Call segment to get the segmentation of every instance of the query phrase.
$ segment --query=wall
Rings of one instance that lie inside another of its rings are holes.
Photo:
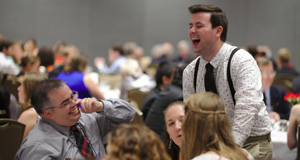
[[[293,58],[292,62],[300,72],[300,53],[300,1],[296,0],[272,0],[272,4],[269,0],[254,0],[250,1],[244,0],[239,1],[231,0],[224,1],[212,0],[201,1],[197,0],[191,0],[187,1],[179,0],[0,0],[0,33],[12,40],[25,40],[31,37],[35,37],[38,42],[38,46],[46,45],[51,46],[58,40],[63,40],[70,44],[76,45],[83,52],[89,55],[92,66],[92,59],[97,56],[106,56],[108,47],[114,44],[121,43],[128,41],[135,41],[139,45],[145,48],[146,54],[150,55],[150,51],[152,46],[158,43],[169,41],[174,45],[181,39],[188,39],[188,24],[190,19],[190,15],[187,8],[191,5],[200,3],[217,5],[225,11],[229,21],[228,42],[240,47],[244,47],[250,44],[264,44],[269,46],[273,53],[273,57],[277,55],[277,50],[282,47],[290,48]]]

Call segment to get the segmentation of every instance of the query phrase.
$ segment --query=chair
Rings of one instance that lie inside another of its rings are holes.
[[[299,141],[300,137],[300,125],[298,125],[297,129],[298,133],[297,144],[297,159],[299,159],[300,160],[300,139]]]
[[[131,99],[127,99],[128,102],[132,104],[136,112],[135,116],[131,123],[131,124],[135,124],[144,125],[143,114],[140,109],[139,110],[137,103],[133,100]]]
[[[121,74],[100,74],[99,77],[99,82],[100,84],[103,83],[110,86],[110,89],[119,89],[120,91],[122,78]]]
[[[127,91],[128,93],[128,99],[133,100],[137,103],[139,109],[141,110],[141,108],[143,104],[144,100],[146,97],[150,92],[151,91],[142,91],[138,88],[134,88],[132,89],[131,89]]]
[[[294,75],[286,74],[279,74],[275,76],[274,79],[273,84],[277,85],[283,88],[288,92],[292,92],[292,84],[293,80],[295,77]]]
[[[16,99],[18,99],[18,91],[17,89],[20,85],[21,84],[16,76],[8,74],[4,74],[1,79],[1,82],[9,91],[11,93],[15,96]]]
[[[146,74],[150,76],[155,79],[156,74],[158,66],[158,63],[152,63],[148,66],[147,67],[145,70]]]
[[[9,160],[14,159],[14,157],[20,146],[21,145],[24,132],[25,128],[25,125],[21,123],[11,119],[0,119],[0,159],[3,160]]]

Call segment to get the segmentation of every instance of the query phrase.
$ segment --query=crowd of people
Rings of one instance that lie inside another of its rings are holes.
[[[296,148],[296,128],[300,123],[300,105],[291,106],[285,98],[288,92],[300,93],[300,75],[292,64],[290,51],[286,48],[281,48],[274,60],[271,51],[267,46],[259,45],[250,45],[244,48],[226,43],[228,26],[228,21],[225,13],[217,6],[200,4],[188,7],[191,14],[188,32],[192,48],[187,40],[178,41],[176,50],[170,42],[153,45],[150,56],[145,55],[143,48],[134,42],[127,42],[122,45],[112,45],[108,50],[108,64],[105,57],[96,57],[93,61],[98,74],[117,74],[122,76],[119,98],[108,98],[88,73],[88,56],[80,51],[76,46],[60,41],[54,44],[52,48],[43,46],[38,48],[37,41],[33,38],[28,39],[24,44],[19,41],[13,42],[0,36],[0,69],[1,77],[0,96],[1,100],[0,117],[14,119],[26,125],[23,138],[23,142],[14,159],[87,159],[170,160],[202,160],[206,159],[217,160],[257,160],[261,159],[272,160],[272,143],[270,135],[273,123],[283,120],[290,121],[288,129],[288,148]],[[128,91],[135,88],[149,92],[138,111],[128,99]],[[144,125],[131,124],[137,111],[142,113]],[[12,81],[16,82],[14,87],[6,85]],[[196,54],[192,54],[191,47]],[[286,85],[287,80],[290,85]]]

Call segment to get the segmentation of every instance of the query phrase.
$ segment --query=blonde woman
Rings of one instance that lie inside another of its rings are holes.
[[[145,126],[137,125],[126,124],[122,124],[112,130],[108,137],[107,154],[105,160],[162,160],[171,160],[167,153],[164,145],[156,134],[151,130]]]
[[[23,141],[26,136],[27,136],[31,129],[35,126],[36,122],[38,119],[38,115],[33,107],[31,103],[31,99],[34,86],[39,82],[45,79],[47,79],[47,77],[41,74],[34,72],[27,72],[29,73],[25,73],[25,75],[21,84],[18,88],[19,103],[24,104],[24,112],[22,112],[18,120],[20,122],[26,125],[26,127],[24,132]]]
[[[209,92],[202,92],[204,93],[193,94],[187,99],[185,109],[185,117],[183,121],[182,130],[183,139],[182,140],[182,144],[180,150],[180,159],[183,160],[248,160],[253,160],[253,157],[245,150],[239,147],[233,140],[231,133],[231,127],[227,117],[225,111],[224,105],[219,96],[213,93]]]

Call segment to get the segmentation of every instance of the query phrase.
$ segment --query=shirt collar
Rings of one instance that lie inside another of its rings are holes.
[[[223,44],[221,48],[218,52],[212,59],[209,63],[215,68],[217,68],[220,63],[222,60],[223,59],[226,57],[223,55],[227,53],[225,53],[227,46],[228,48],[228,44],[224,43]],[[204,61],[208,63],[206,60]]]
[[[40,121],[49,125],[56,129],[57,131],[64,135],[69,136],[70,134],[70,127],[66,126],[62,126],[57,124],[50,120],[43,118],[42,117]]]

